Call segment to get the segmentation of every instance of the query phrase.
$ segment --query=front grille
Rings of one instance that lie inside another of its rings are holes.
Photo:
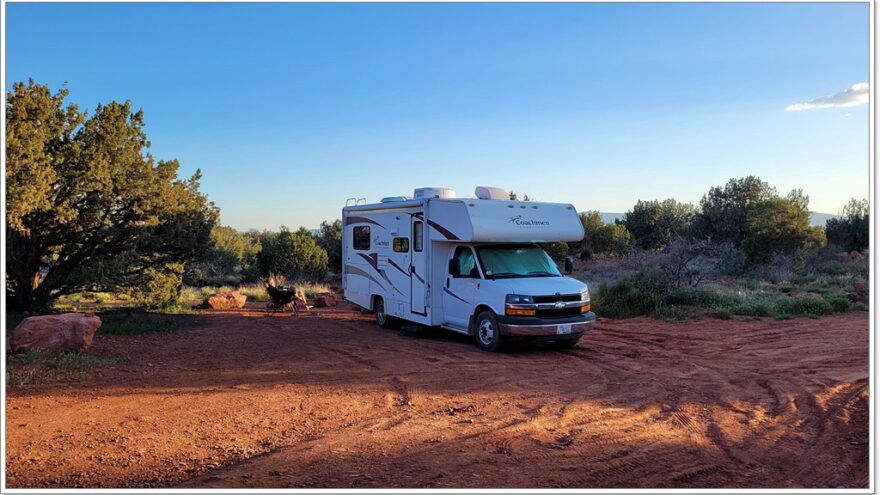
[[[536,316],[540,317],[549,318],[560,317],[573,316],[581,314],[581,309],[580,305],[575,307],[560,309],[538,309],[536,312]]]
[[[535,303],[539,304],[544,303],[553,303],[561,301],[564,302],[578,301],[582,298],[580,294],[569,294],[567,295],[558,295],[536,296],[533,297]]]

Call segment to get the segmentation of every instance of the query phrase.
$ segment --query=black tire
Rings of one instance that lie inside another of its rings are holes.
[[[474,333],[477,344],[482,350],[490,352],[497,352],[502,349],[504,344],[495,315],[492,311],[484,311],[477,315],[474,324]]]
[[[374,304],[374,313],[376,317],[376,322],[380,327],[388,329],[396,328],[396,318],[388,315],[385,310],[384,301],[382,298],[377,298]]]
[[[560,349],[572,349],[576,346],[580,339],[580,337],[576,338],[556,341],[553,343],[553,347]]]

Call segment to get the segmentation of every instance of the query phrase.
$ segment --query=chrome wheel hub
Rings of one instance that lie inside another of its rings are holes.
[[[480,322],[478,329],[478,337],[481,343],[485,345],[490,345],[494,338],[494,329],[492,323],[489,319],[485,319]]]

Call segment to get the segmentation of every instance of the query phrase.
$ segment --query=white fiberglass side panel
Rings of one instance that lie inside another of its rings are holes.
[[[428,221],[432,240],[439,241],[466,242],[554,242],[561,241],[574,242],[583,239],[584,230],[577,212],[571,204],[495,200],[462,199],[458,200],[430,200]]]
[[[509,201],[485,200],[467,201],[467,209],[472,229],[471,242],[556,242],[560,241],[573,242],[583,239],[584,230],[578,214],[574,207],[568,204]]]

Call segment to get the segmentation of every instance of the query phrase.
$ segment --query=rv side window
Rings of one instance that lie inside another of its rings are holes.
[[[359,226],[353,228],[353,248],[356,250],[369,250],[370,246],[370,226]]]
[[[423,222],[419,221],[413,223],[413,250],[416,252],[422,252],[423,248]]]
[[[393,239],[393,250],[396,252],[409,252],[409,239],[404,237],[397,237]]]
[[[457,273],[453,272],[450,266],[450,273],[453,277],[460,278],[480,278],[479,272],[476,266],[476,262],[473,251],[468,247],[458,246],[453,256],[452,263],[458,267]]]

